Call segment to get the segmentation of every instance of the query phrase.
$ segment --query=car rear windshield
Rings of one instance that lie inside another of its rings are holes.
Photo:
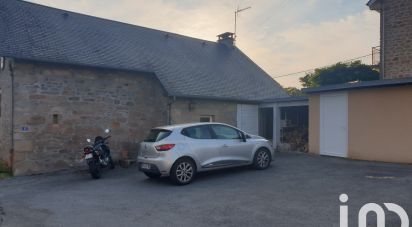
[[[162,129],[152,129],[149,134],[144,141],[145,142],[156,142],[161,140],[169,136],[172,132],[168,130]]]

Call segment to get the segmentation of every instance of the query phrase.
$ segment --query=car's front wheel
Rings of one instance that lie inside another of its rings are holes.
[[[170,174],[171,181],[178,185],[184,185],[188,184],[193,181],[194,178],[196,174],[196,168],[195,164],[192,160],[185,158],[176,161],[172,168]]]
[[[266,149],[264,148],[260,148],[260,149],[256,151],[254,158],[253,164],[254,168],[260,170],[267,169],[270,165],[271,160],[271,156],[270,152]]]

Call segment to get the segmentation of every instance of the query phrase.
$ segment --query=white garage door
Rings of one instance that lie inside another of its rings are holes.
[[[321,94],[320,97],[320,155],[326,155],[342,157],[347,157],[348,141],[348,102],[347,93],[335,93],[331,94]]]
[[[254,135],[258,135],[258,130],[259,118],[258,120],[259,112],[259,107],[256,105],[250,105],[238,104],[237,107],[237,127],[242,130],[246,132]]]

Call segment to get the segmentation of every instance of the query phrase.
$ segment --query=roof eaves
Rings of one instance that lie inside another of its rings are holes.
[[[11,54],[7,54],[2,57],[18,60],[30,62],[45,63],[60,65],[66,65],[79,67],[92,68],[100,69],[105,70],[103,69],[110,70],[117,70],[122,71],[135,72],[142,73],[155,75],[154,71],[140,69],[136,69],[121,67],[113,67],[98,65],[89,64],[85,64],[74,62],[65,61],[53,60],[48,60],[37,58],[36,59],[17,56],[9,55]]]
[[[316,93],[328,92],[337,91],[349,90],[362,89],[370,88],[389,87],[407,85],[408,85],[412,84],[412,77],[408,78],[394,79],[387,79],[371,81],[367,81],[355,83],[350,83],[331,85],[322,86],[314,88],[307,88],[301,90],[307,94]]]
[[[192,99],[214,100],[223,101],[235,102],[242,103],[256,103],[254,104],[262,103],[262,101],[260,100],[249,100],[233,97],[223,97],[211,96],[193,95],[175,94],[169,94],[169,97],[183,98]]]
[[[291,96],[289,97],[282,98],[270,99],[262,100],[262,103],[276,103],[291,102],[295,102],[308,101],[308,97],[306,96]]]

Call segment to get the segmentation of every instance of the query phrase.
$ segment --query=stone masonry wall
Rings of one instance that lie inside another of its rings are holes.
[[[381,48],[383,45],[383,54],[384,70],[383,74],[385,79],[408,77],[412,77],[412,0],[383,0],[383,12],[381,12],[381,17],[383,17],[383,22],[381,42]]]
[[[15,142],[13,171],[15,175],[27,174],[44,172],[72,167],[78,165],[85,165],[85,163],[79,163],[83,148],[86,144],[86,138],[93,138],[98,135],[102,135],[105,128],[111,128],[110,146],[115,160],[121,155],[127,155],[134,159],[137,151],[137,142],[141,141],[147,134],[151,127],[167,124],[167,98],[164,91],[155,75],[105,70],[46,64],[19,62],[15,62],[15,89],[14,138]]]
[[[227,123],[231,125],[236,126],[237,122],[237,104],[232,102],[220,101],[207,100],[193,99],[177,99],[172,103],[171,108],[171,120],[172,124],[188,123],[199,122],[201,116],[213,116],[215,122]]]

